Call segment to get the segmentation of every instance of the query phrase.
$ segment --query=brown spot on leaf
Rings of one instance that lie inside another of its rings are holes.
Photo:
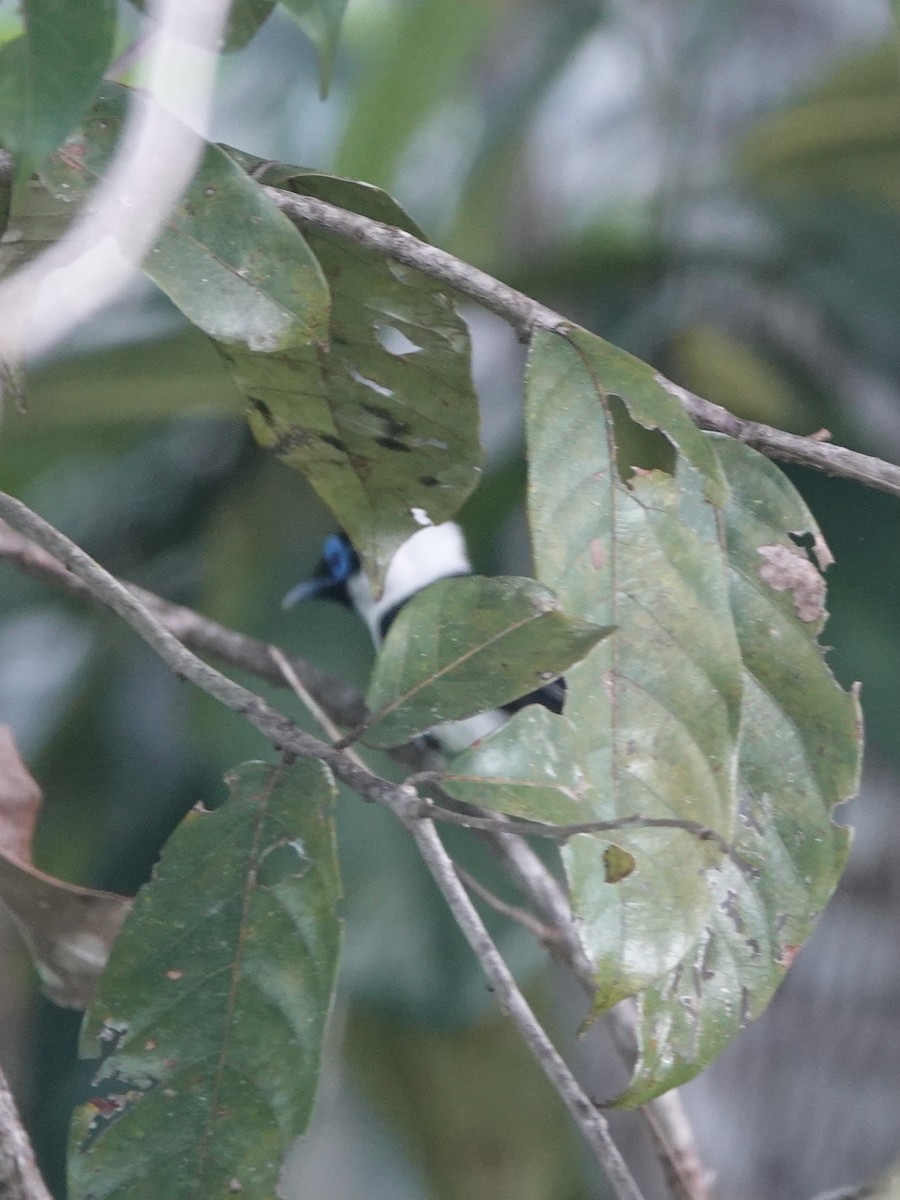
[[[763,561],[759,571],[760,578],[777,591],[791,591],[797,616],[804,622],[815,622],[824,617],[825,582],[821,574],[806,555],[785,545],[758,546],[758,553]]]
[[[596,538],[589,543],[589,551],[591,564],[594,568],[599,570],[603,567],[605,559],[605,554],[602,539]]]

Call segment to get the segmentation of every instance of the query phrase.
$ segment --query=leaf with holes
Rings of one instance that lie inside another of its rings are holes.
[[[442,722],[468,717],[500,706],[542,687],[587,654],[610,630],[563,614],[552,592],[529,578],[471,576],[444,580],[428,586],[405,604],[391,627],[375,665],[366,701],[373,715],[368,724],[366,739],[382,746],[394,746]]]
[[[572,837],[562,854],[585,948],[595,965],[600,1008],[641,990],[675,966],[696,941],[709,916],[713,898],[705,872],[721,860],[721,839],[731,838],[735,817],[735,779],[742,686],[740,653],[730,610],[723,548],[719,539],[718,510],[707,498],[726,495],[722,472],[707,439],[685,421],[680,405],[645,366],[582,331],[570,337],[538,331],[532,340],[527,377],[526,415],[529,458],[529,509],[538,579],[552,585],[565,612],[616,630],[567,673],[565,717],[542,717],[545,753],[554,745],[563,786],[542,798],[533,786],[538,752],[532,718],[519,713],[503,731],[448,765],[447,791],[473,800],[477,776],[485,778],[480,802],[512,814],[570,824],[631,818],[684,821],[685,829],[643,827]],[[629,422],[629,414],[678,443],[677,477],[658,469],[625,471],[615,442]],[[696,826],[712,829],[720,841],[699,839]]]
[[[308,1122],[318,1078],[323,1036],[332,1000],[340,936],[337,908],[340,897],[332,814],[334,786],[325,766],[305,759],[290,767],[248,763],[233,773],[230,799],[217,811],[190,813],[166,846],[154,880],[141,891],[100,984],[82,1036],[82,1053],[103,1057],[87,1103],[76,1112],[70,1146],[70,1195],[85,1198],[200,1200],[236,1192],[250,1199],[274,1196],[282,1155]]]
[[[310,232],[307,237],[328,281],[332,298],[330,344],[263,357],[225,350],[239,385],[249,401],[251,426],[260,442],[303,471],[350,537],[376,584],[397,548],[423,525],[451,518],[480,480],[479,411],[471,382],[468,333],[447,290],[420,273],[349,242]],[[419,232],[395,201],[376,187],[274,164],[262,170],[262,181],[309,195],[415,233]],[[258,161],[236,151],[229,151],[249,170]]]
[[[827,668],[817,638],[825,618],[824,606],[810,601],[813,577],[823,583],[816,565],[785,531],[810,536],[816,561],[826,566],[831,557],[812,516],[783,473],[749,447],[723,439],[712,439],[730,485],[731,498],[724,515],[730,571],[730,594],[745,671],[738,784],[740,807],[733,854],[709,872],[715,900],[709,921],[696,944],[671,974],[639,997],[639,1057],[632,1082],[616,1103],[635,1107],[694,1076],[764,1009],[836,885],[848,853],[848,829],[832,824],[831,809],[856,791],[859,769],[859,716],[856,698],[840,690]],[[774,558],[794,563],[786,575],[793,587],[767,569]]]

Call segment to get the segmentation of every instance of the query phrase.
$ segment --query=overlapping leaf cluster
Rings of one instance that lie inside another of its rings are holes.
[[[458,799],[534,821],[557,823],[623,822],[621,828],[573,835],[561,851],[580,935],[595,969],[598,1011],[631,994],[640,998],[639,1061],[621,1103],[637,1104],[696,1073],[764,1006],[837,881],[846,851],[847,833],[831,824],[831,808],[853,792],[858,766],[857,704],[834,684],[819,647],[826,547],[809,512],[782,474],[748,448],[704,435],[689,421],[673,389],[647,367],[582,330],[533,335],[526,384],[530,516],[537,580],[451,580],[415,597],[390,630],[369,689],[371,741],[389,746],[445,722],[475,717],[566,673],[565,713],[529,707],[449,763],[442,785]],[[325,235],[304,236],[273,206],[259,184],[273,183],[417,232],[399,206],[378,189],[208,146],[195,180],[177,206],[143,267],[229,362],[258,439],[306,474],[361,553],[376,587],[397,546],[423,525],[451,518],[479,480],[480,450],[466,330],[447,291],[423,275]],[[213,1131],[225,1109],[238,1120],[217,1129],[235,1164],[222,1174],[206,1148],[172,1143],[173,1194],[205,1194],[209,1187],[269,1187],[272,1156],[306,1121],[334,972],[337,926],[330,782],[309,765],[286,775],[250,770],[229,806],[185,826],[158,881],[137,906],[142,962],[128,960],[138,943],[131,933],[101,992],[109,1038],[121,1038],[94,1102],[104,1121],[85,1120],[79,1134],[85,1173],[108,1172],[107,1194],[115,1194],[119,1128],[170,1138],[172,1110]],[[54,198],[83,201],[112,158],[127,103],[125,90],[107,85],[79,129],[41,173]],[[184,963],[214,1000],[213,1045],[178,1041],[171,1017],[189,1002]],[[201,931],[188,923],[163,935],[153,907],[196,880],[204,885],[196,899],[219,951],[206,958]],[[236,878],[220,889],[206,838],[215,821],[233,841]],[[247,1077],[270,1108],[265,1128],[243,1124]],[[293,950],[255,957],[255,938],[277,928],[296,941]],[[149,995],[134,1001],[135,978],[147,969],[145,939],[160,970]],[[658,462],[623,448],[640,442],[639,430],[661,431]],[[298,1089],[281,1078],[283,1062],[305,1061]]]
[[[782,473],[750,448],[687,428],[672,390],[646,366],[578,330],[569,335],[535,334],[528,372],[529,502],[537,575],[553,585],[567,612],[616,629],[569,673],[565,715],[520,713],[500,732],[452,762],[444,786],[459,797],[531,819],[565,823],[644,818],[644,825],[572,837],[562,855],[582,938],[596,968],[598,1009],[632,993],[640,995],[639,1063],[621,1103],[637,1104],[697,1073],[765,1005],[838,880],[847,848],[847,831],[831,824],[831,808],[854,792],[858,769],[857,703],[834,683],[816,640],[825,618],[816,553],[826,566],[827,550],[812,516]],[[615,412],[617,396],[640,425],[658,427],[678,446],[675,472],[628,467],[617,452],[616,434],[627,436],[627,419]],[[796,543],[802,534],[811,536],[812,554]]]

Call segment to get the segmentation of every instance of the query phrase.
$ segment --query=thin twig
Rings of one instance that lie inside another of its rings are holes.
[[[713,842],[727,855],[733,855],[733,847],[724,837],[709,827],[692,820],[669,818],[651,818],[635,815],[609,820],[600,820],[569,824],[557,824],[516,820],[510,818],[456,811],[440,806],[429,800],[423,799],[423,814],[434,819],[468,828],[492,832],[514,833],[523,836],[535,836],[563,841],[580,834],[621,831],[630,828],[683,830],[703,841]],[[413,784],[419,777],[408,778],[407,783]]]
[[[456,873],[468,890],[476,895],[495,911],[525,928],[542,944],[548,948],[561,940],[558,930],[540,921],[531,913],[521,907],[507,903],[486,887],[474,876],[459,864],[455,862]]]
[[[610,1135],[607,1122],[578,1084],[531,1010],[503,958],[498,951],[460,880],[432,822],[408,817],[403,820],[415,841],[421,855],[490,982],[500,1005],[517,1027],[523,1039],[551,1081],[605,1170],[618,1200],[641,1200],[641,1193]]]
[[[348,211],[315,198],[271,187],[263,188],[277,206],[300,226],[316,229],[370,249],[416,269],[482,305],[511,324],[524,342],[536,328],[564,332],[575,327],[573,322],[468,263],[397,228]],[[682,402],[689,415],[701,428],[722,433],[747,444],[771,458],[794,463],[900,496],[900,466],[810,437],[794,435],[760,423],[744,420],[657,375],[657,381]]]
[[[269,652],[288,684],[294,692],[331,740],[336,748],[341,739],[340,732],[325,710],[316,701],[304,685],[286,657],[278,647],[270,645]],[[347,748],[344,753],[363,770],[368,770],[367,766],[353,748]]]
[[[410,831],[426,863],[504,1008],[576,1121],[597,1160],[607,1173],[619,1200],[643,1200],[609,1134],[606,1123],[576,1081],[532,1013],[459,880],[431,821],[420,818],[420,798],[413,788],[381,778],[344,753],[310,735],[256,695],[203,662],[176,639],[129,588],[118,581],[75,544],[16,499],[0,491],[0,517],[62,561],[99,598],[121,616],[146,641],[178,676],[190,681],[252,724],[280,752],[324,761],[336,776],[364,799],[384,805]]]
[[[272,659],[268,643],[221,625],[189,608],[171,603],[137,585],[122,582],[171,634],[186,646],[278,686],[287,686],[285,675]],[[0,522],[0,558],[15,564],[22,571],[36,578],[51,582],[76,598],[100,602],[94,592],[47,550]],[[327,710],[333,721],[351,727],[365,717],[364,696],[357,688],[328,674],[307,660],[297,656],[286,656],[287,661],[313,700]]]
[[[16,1104],[2,1069],[0,1069],[0,1197],[4,1200],[52,1200],[37,1167],[30,1141],[21,1121]]]

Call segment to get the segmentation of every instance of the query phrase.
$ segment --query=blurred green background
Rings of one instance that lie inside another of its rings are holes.
[[[900,461],[900,94],[896,32],[888,0],[350,0],[328,101],[319,101],[316,56],[295,25],[277,10],[247,48],[223,62],[213,136],[256,154],[363,178],[389,189],[438,243],[658,366],[679,383],[745,416],[805,434],[824,427],[847,446]],[[331,521],[302,480],[252,444],[226,373],[211,349],[149,285],[138,284],[31,372],[28,415],[7,411],[0,434],[2,483],[120,575],[364,682],[372,652],[350,614],[320,604],[284,615],[279,597],[312,568]],[[900,500],[797,469],[789,472],[814,511],[838,560],[829,575],[831,666],[843,684],[862,681],[871,768],[866,798],[851,815],[863,828],[846,886],[770,1011],[687,1095],[703,1151],[719,1175],[717,1196],[791,1200],[874,1173],[900,1154],[900,1013],[897,1009],[900,833]],[[345,798],[340,814],[348,925],[340,1008],[317,1120],[284,1177],[286,1196],[563,1200],[600,1195],[557,1103],[495,1015],[484,985],[403,838],[387,815]],[[268,750],[246,725],[177,682],[127,629],[0,564],[0,719],[11,724],[46,796],[37,863],[71,880],[133,892],[174,824],[196,801],[221,794],[226,769]],[[479,570],[527,571],[520,402],[523,349],[500,321],[469,308],[488,457],[486,480],[462,514]],[[77,1017],[35,999],[33,978],[11,932],[0,931],[6,974],[0,973],[0,1055],[12,1066],[48,1177],[58,1189],[65,1114],[85,1075],[73,1058]],[[599,1033],[575,1044],[583,1006],[560,979],[540,975],[540,957],[520,931],[503,929],[502,941],[582,1073],[606,1096],[621,1083]],[[634,1117],[616,1124],[650,1197],[665,1194]],[[485,878],[493,865],[461,848]]]

